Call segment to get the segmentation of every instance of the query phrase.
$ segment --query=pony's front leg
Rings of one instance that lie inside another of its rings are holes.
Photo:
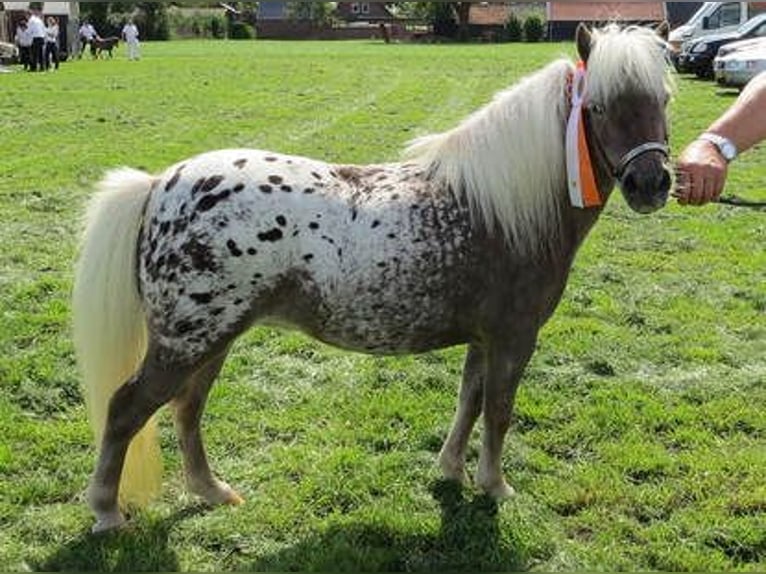
[[[445,478],[466,484],[468,480],[465,470],[465,458],[468,441],[475,422],[482,410],[483,380],[486,370],[486,363],[484,350],[472,344],[468,349],[465,362],[457,409],[451,429],[439,455],[439,464]]]
[[[494,498],[499,499],[507,498],[513,495],[514,491],[504,478],[501,464],[503,443],[509,428],[516,391],[525,367],[534,349],[535,337],[511,341],[493,342],[488,353],[483,402],[484,424],[482,443],[476,479],[476,485]]]

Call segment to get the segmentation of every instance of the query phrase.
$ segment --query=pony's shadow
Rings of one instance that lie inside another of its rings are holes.
[[[253,571],[328,571],[344,572],[381,571],[385,572],[410,571],[518,571],[526,569],[523,550],[515,545],[512,537],[502,537],[498,521],[498,505],[493,499],[485,495],[467,497],[464,488],[456,482],[441,480],[432,484],[431,491],[441,508],[441,524],[437,534],[407,534],[394,527],[379,524],[374,520],[364,519],[331,527],[322,533],[273,554],[262,556],[253,563],[237,569]]]
[[[494,500],[484,495],[468,497],[462,486],[452,481],[436,481],[430,489],[441,508],[441,522],[438,534],[405,533],[398,528],[365,519],[355,520],[331,527],[296,544],[273,553],[260,556],[252,563],[238,562],[231,565],[238,571],[515,571],[526,569],[522,551],[512,540],[502,536],[498,522],[498,506]],[[118,532],[95,536],[85,531],[42,561],[29,564],[35,571],[177,571],[181,569],[178,557],[169,544],[170,533],[179,522],[208,511],[203,504],[182,509],[167,518],[135,523]]]
[[[163,572],[178,571],[180,567],[178,559],[174,551],[170,549],[168,542],[170,533],[176,524],[184,520],[203,513],[209,509],[204,505],[200,504],[181,509],[168,517],[139,524],[131,523],[120,531],[95,535],[86,530],[72,540],[60,547],[56,552],[40,562],[31,564],[35,571],[98,571],[103,572],[158,571]]]

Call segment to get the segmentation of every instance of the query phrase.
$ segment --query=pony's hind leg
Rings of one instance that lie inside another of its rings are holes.
[[[119,509],[118,495],[122,471],[128,447],[132,439],[159,407],[168,402],[184,385],[193,371],[188,367],[173,364],[164,366],[158,358],[159,351],[151,346],[139,371],[116,391],[110,400],[98,461],[88,493],[89,504],[96,517],[97,522],[93,528],[94,532],[112,529],[121,525],[124,519]]]
[[[445,478],[466,484],[468,480],[465,470],[465,461],[466,451],[471,432],[476,421],[482,410],[483,380],[486,370],[485,354],[484,350],[472,344],[468,349],[465,362],[457,409],[451,429],[439,455],[439,464]]]
[[[187,485],[191,492],[201,497],[211,505],[226,504],[240,505],[244,500],[229,485],[215,478],[210,469],[204,447],[200,427],[200,422],[209,391],[220,371],[228,353],[228,349],[205,363],[194,375],[189,385],[185,387],[182,393],[172,401],[175,412],[175,420],[180,447],[183,455],[184,468]]]

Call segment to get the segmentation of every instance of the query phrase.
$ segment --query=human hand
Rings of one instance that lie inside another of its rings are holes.
[[[677,198],[680,204],[703,205],[718,198],[722,191],[726,180],[728,165],[714,144],[704,140],[696,140],[686,147],[676,164],[676,182],[673,196]]]

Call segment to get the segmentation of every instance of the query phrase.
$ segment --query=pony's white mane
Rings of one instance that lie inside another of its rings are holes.
[[[532,254],[543,251],[559,242],[562,205],[567,199],[566,189],[565,132],[569,104],[566,97],[566,82],[573,69],[572,61],[560,59],[496,95],[490,103],[467,118],[453,130],[420,138],[412,142],[405,152],[405,157],[420,164],[432,177],[448,187],[456,194],[465,193],[473,213],[492,231],[497,224],[506,238],[518,251]],[[635,27],[620,29],[615,25],[594,32],[594,45],[588,62],[589,94],[606,102],[628,89],[647,90],[664,98],[668,88],[667,62],[659,38],[651,30]]]

